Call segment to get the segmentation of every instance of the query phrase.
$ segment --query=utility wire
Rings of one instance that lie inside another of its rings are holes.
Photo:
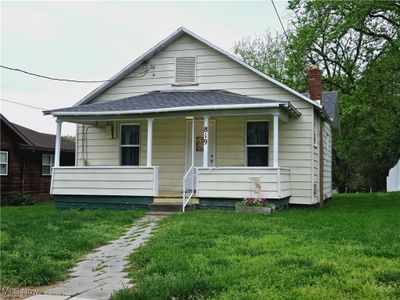
[[[50,80],[63,82],[78,83],[96,83],[109,82],[113,81],[112,79],[108,80],[81,80],[62,78],[57,78],[39,74],[24,70],[3,65],[0,65],[0,67],[11,71],[20,72],[24,74],[41,78]],[[154,69],[154,66],[149,66],[145,68],[145,69],[142,73],[125,77],[126,78],[139,78],[145,76],[148,72],[149,70]]]
[[[39,107],[38,107],[30,105],[15,101],[8,100],[6,99],[0,98],[0,100],[6,102],[19,105],[22,106],[23,106],[35,109],[41,110],[42,111],[47,109]]]
[[[288,40],[288,36],[284,27],[281,19],[277,9],[275,5],[274,0],[271,0],[271,2],[273,6],[277,16],[279,20],[281,26],[285,35],[287,40]]]
[[[0,65],[0,67],[11,71],[20,72],[29,75],[33,76],[50,80],[66,82],[81,83],[99,83],[109,81],[111,80],[79,80],[62,78],[58,78],[42,75],[35,73],[31,72],[16,68]]]

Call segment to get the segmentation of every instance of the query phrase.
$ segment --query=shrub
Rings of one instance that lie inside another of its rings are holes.
[[[25,206],[32,205],[36,203],[36,199],[31,195],[12,194],[14,195],[10,195],[2,196],[0,200],[0,206]]]

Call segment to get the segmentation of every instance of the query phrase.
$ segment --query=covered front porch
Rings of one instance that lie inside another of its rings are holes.
[[[279,102],[268,102],[268,105],[233,107],[236,105],[226,105],[222,107],[193,108],[180,111],[148,112],[123,114],[119,113],[93,114],[74,113],[57,115],[57,137],[55,159],[52,179],[51,192],[55,197],[64,198],[68,196],[91,197],[109,197],[110,201],[117,199],[131,199],[126,203],[146,202],[150,203],[160,198],[179,198],[182,204],[182,210],[189,202],[216,199],[242,199],[246,197],[260,197],[270,199],[282,199],[290,197],[290,170],[279,165],[279,147],[280,125],[290,122],[292,118],[296,118],[296,111]],[[63,122],[78,123],[76,167],[59,167],[59,144]]]

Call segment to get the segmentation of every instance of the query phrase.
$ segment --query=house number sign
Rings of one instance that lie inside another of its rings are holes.
[[[204,142],[203,140],[204,144],[205,146],[208,142],[208,127],[204,127]]]

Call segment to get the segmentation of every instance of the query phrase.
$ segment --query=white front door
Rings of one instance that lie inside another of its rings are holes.
[[[195,150],[194,155],[194,167],[201,167],[203,166],[204,136],[204,120],[195,120],[195,135],[194,146]],[[209,120],[208,148],[208,166],[211,167],[215,166],[215,120]],[[192,165],[192,122],[191,120],[187,122],[187,135],[186,166],[187,171]]]

